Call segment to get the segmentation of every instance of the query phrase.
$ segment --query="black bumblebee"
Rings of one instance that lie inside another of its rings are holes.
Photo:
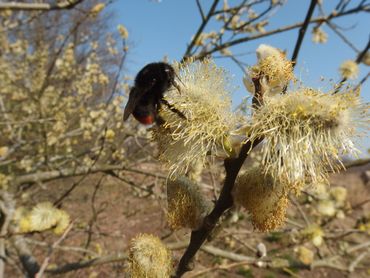
[[[172,111],[178,114],[181,118],[186,118],[180,111],[175,108],[164,99],[164,94],[172,85],[180,91],[179,85],[175,82],[176,73],[172,66],[163,62],[159,62],[157,63],[150,63],[140,70],[135,79],[134,86],[131,88],[128,101],[124,110],[124,115],[123,120],[126,121],[131,113],[140,123],[148,125],[154,123],[161,124],[164,122],[158,114],[161,104],[165,105]]]

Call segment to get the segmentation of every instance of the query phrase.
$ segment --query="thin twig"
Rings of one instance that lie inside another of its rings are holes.
[[[370,250],[367,250],[363,252],[358,256],[357,256],[349,266],[348,270],[350,273],[354,271],[357,266],[370,252]]]
[[[262,38],[274,35],[295,29],[299,28],[303,26],[304,22],[299,22],[297,23],[278,28],[273,30],[258,34],[227,41],[227,42],[217,45],[213,48],[209,50],[203,52],[199,54],[194,57],[196,59],[201,59],[213,53],[232,46],[242,43]],[[330,19],[337,18],[350,15],[356,13],[362,12],[366,12],[370,11],[369,7],[358,6],[352,9],[339,13],[333,13],[327,16],[321,16],[314,18],[310,20],[309,24],[316,23],[320,23],[325,22]]]
[[[199,1],[200,0],[196,0],[196,3],[202,19],[202,21],[205,21],[206,17],[205,19],[205,15],[204,13],[201,5]]]
[[[370,76],[370,72],[368,72],[367,75],[362,78],[360,82],[356,85],[355,90],[359,89],[367,80]]]
[[[72,222],[67,228],[59,239],[55,242],[53,244],[50,250],[48,255],[44,260],[39,270],[35,276],[35,278],[41,278],[43,275],[50,261],[52,253],[57,246],[64,240],[72,228],[73,224]]]
[[[46,271],[47,273],[56,274],[61,274],[80,269],[109,263],[118,262],[122,261],[127,259],[127,255],[124,253],[118,253],[118,254],[101,257],[88,260],[81,261],[76,263],[71,263],[64,265],[60,267],[48,269]]]
[[[362,60],[370,48],[370,35],[367,44],[361,52],[357,57],[355,61],[357,64],[361,63]],[[344,84],[347,80],[348,79],[344,77],[339,83],[334,92],[332,93],[334,94],[338,93]],[[367,78],[366,76],[366,79],[363,81],[365,82]]]
[[[74,1],[68,0],[61,2],[56,0],[57,4],[41,3],[24,3],[16,2],[0,3],[0,10],[15,10],[36,11],[49,11],[54,10],[71,9],[73,8],[84,0],[76,0]]]
[[[190,56],[192,50],[195,45],[196,42],[199,38],[210,19],[213,15],[216,8],[219,2],[219,0],[214,0],[214,1],[207,15],[203,21],[202,19],[202,22],[196,33],[191,42],[188,46],[186,50],[182,60],[184,60],[188,57]]]
[[[291,61],[293,62],[293,67],[295,66],[302,43],[309,24],[311,20],[315,7],[317,3],[317,0],[311,0],[311,2],[307,12],[306,17],[299,31],[298,39],[297,40],[293,53]]]

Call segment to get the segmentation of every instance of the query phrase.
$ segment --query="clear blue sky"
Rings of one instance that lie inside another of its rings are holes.
[[[126,72],[134,76],[146,63],[162,60],[166,54],[170,61],[181,59],[191,38],[196,31],[201,21],[195,0],[164,0],[160,1],[140,0],[118,0],[111,8],[117,13],[111,24],[115,25],[122,24],[126,26],[129,32],[129,40],[131,47],[126,65]],[[307,86],[329,88],[330,80],[334,82],[341,80],[337,69],[344,60],[356,58],[356,53],[339,39],[328,27],[324,25],[324,29],[328,34],[328,42],[324,44],[314,44],[311,40],[311,27],[309,28],[299,55],[295,73]],[[287,51],[290,58],[298,35],[298,28],[294,30],[242,44],[231,49],[233,53],[253,52],[243,59],[251,65],[256,61],[254,51],[258,45],[262,43],[269,44]],[[352,15],[333,21],[342,27],[351,29],[344,32],[358,49],[362,49],[366,44],[370,34],[370,15],[365,13]],[[280,9],[264,29],[269,30],[303,20],[310,2],[309,0],[288,0],[286,6]],[[246,93],[242,84],[243,72],[229,59],[217,59],[216,63],[229,71],[232,75],[234,84],[237,88],[233,100],[236,105]],[[366,101],[370,102],[370,80],[362,89],[362,95]],[[359,78],[353,82],[358,81],[369,72],[370,68],[361,64]],[[324,0],[326,11],[331,11],[331,5],[338,2],[333,0]],[[206,0],[201,0],[202,5],[206,8],[214,1]],[[353,4],[359,3],[359,0],[352,0]],[[208,33],[214,25],[205,30]],[[320,81],[320,77],[325,77],[325,81]],[[370,147],[366,141],[365,145]],[[232,4],[233,0],[228,0]]]

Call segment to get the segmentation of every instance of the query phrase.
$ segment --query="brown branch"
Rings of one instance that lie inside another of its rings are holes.
[[[119,170],[123,170],[125,167],[121,165],[98,165],[91,168],[87,167],[68,168],[64,169],[37,173],[20,176],[16,178],[13,182],[14,185],[19,185],[23,184],[32,183],[43,182],[68,177],[84,175],[88,173],[106,172],[110,171]]]
[[[187,248],[180,261],[176,273],[176,277],[181,277],[186,272],[190,270],[189,265],[195,255],[215,227],[219,219],[225,211],[233,206],[232,190],[234,186],[237,176],[250,150],[257,145],[261,141],[256,141],[252,143],[248,141],[242,148],[238,157],[233,159],[226,159],[224,163],[225,164],[226,176],[223,188],[217,201],[214,208],[209,215],[205,217],[201,226],[198,230],[192,232],[189,245]]]
[[[298,58],[299,51],[300,51],[303,40],[312,16],[316,5],[317,4],[317,0],[311,0],[311,2],[304,21],[303,24],[300,29],[299,32],[298,38],[295,46],[291,60],[293,63],[293,67],[295,66],[297,58]]]
[[[75,263],[71,263],[55,268],[50,268],[46,270],[47,273],[54,274],[61,274],[76,270],[83,268],[101,265],[103,264],[117,262],[127,259],[127,255],[124,253],[117,253],[119,254],[105,256],[103,257],[96,258]]]
[[[337,27],[328,20],[326,23],[333,32],[346,44],[353,50],[357,53],[359,53],[360,52],[350,40],[343,34],[339,31]]]
[[[220,218],[224,213],[226,211],[232,207],[234,203],[232,195],[232,191],[234,187],[236,179],[241,168],[250,151],[264,139],[262,137],[252,142],[250,141],[245,142],[240,151],[238,157],[234,158],[228,158],[224,160],[224,165],[226,173],[225,181],[218,199],[212,211],[204,218],[201,226],[198,230],[192,231],[189,244],[182,257],[178,265],[176,272],[175,277],[181,277],[186,272],[190,270],[189,265],[198,251],[214,229]],[[260,78],[256,78],[253,80],[255,87],[255,94],[253,98],[254,110],[258,109],[263,103],[263,96],[260,84]]]
[[[368,72],[367,75],[362,78],[360,82],[356,85],[355,90],[359,89],[367,80],[367,78],[368,80],[370,76],[370,72]]]
[[[73,224],[71,223],[67,228],[62,235],[57,241],[53,243],[50,249],[39,270],[35,276],[35,278],[41,278],[43,275],[46,269],[49,264],[51,257],[52,253],[56,247],[60,245],[60,244],[66,237],[72,228]]]
[[[84,0],[65,0],[67,1],[59,2],[58,1],[54,4],[46,3],[30,3],[16,2],[0,3],[0,10],[16,10],[37,11],[47,11],[54,10],[71,9],[73,8]]]
[[[196,0],[196,3],[201,16],[203,22],[205,19],[206,19],[201,5],[199,1],[200,0]]]
[[[370,163],[370,158],[366,158],[364,159],[360,159],[352,161],[345,163],[344,162],[344,167],[345,169],[343,170],[347,170],[349,168],[361,166],[365,165]]]

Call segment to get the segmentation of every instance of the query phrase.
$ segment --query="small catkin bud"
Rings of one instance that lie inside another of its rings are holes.
[[[321,28],[318,26],[317,26],[313,28],[312,33],[312,40],[314,43],[318,43],[323,44],[327,42],[328,36],[326,32]]]
[[[172,260],[170,252],[161,241],[158,237],[148,234],[140,234],[132,239],[130,244],[129,265],[128,270],[131,278],[169,278],[171,274],[172,270]]]
[[[247,171],[237,179],[233,193],[235,203],[241,205],[250,213],[252,222],[255,228],[261,231],[266,231],[273,230],[279,227],[284,223],[286,216],[286,211],[288,204],[288,199],[286,194],[282,185],[275,182],[271,175],[266,175],[262,173],[261,169],[257,167],[258,168],[253,168]]]
[[[354,61],[350,60],[345,60],[340,66],[339,70],[342,77],[348,79],[356,79],[358,76],[359,72],[359,68],[358,64]]]
[[[303,246],[299,246],[296,251],[299,261],[306,265],[311,265],[314,259],[314,252],[307,248]]]
[[[167,190],[168,212],[167,218],[169,225],[172,229],[188,228],[195,230],[200,226],[204,218],[210,210],[210,205],[203,197],[196,184],[185,177],[180,177],[174,180],[169,179],[167,182]]]
[[[68,227],[70,222],[70,218],[68,214],[64,211],[56,208],[49,202],[42,202],[33,207],[31,211],[27,213],[24,208],[21,209],[17,216],[14,220],[18,223],[18,227],[20,231],[25,233],[30,232],[34,232],[36,231],[41,232],[46,230],[53,229],[54,233],[58,235],[63,233]]]
[[[266,96],[274,95],[278,93],[282,92],[285,86],[287,86],[289,81],[294,80],[293,67],[293,63],[287,59],[284,53],[280,50],[268,45],[262,44],[257,48],[256,52],[258,60],[257,64],[251,67],[249,71],[248,76],[244,78],[244,83],[250,92],[254,93],[254,86],[250,80],[256,79],[260,79],[260,83],[263,90],[263,94]]]

